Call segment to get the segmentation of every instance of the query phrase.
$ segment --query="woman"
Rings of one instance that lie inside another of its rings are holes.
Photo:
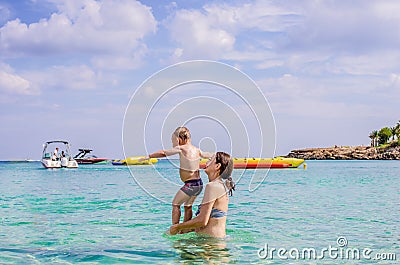
[[[229,154],[222,152],[218,152],[207,162],[205,171],[208,176],[209,182],[206,186],[202,203],[197,216],[191,220],[182,223],[176,224],[170,227],[170,234],[173,235],[183,231],[189,231],[194,229],[197,233],[219,238],[224,238],[226,235],[226,222],[229,198],[227,194],[232,195],[232,190],[235,190],[235,185],[231,177],[233,166],[233,161]]]

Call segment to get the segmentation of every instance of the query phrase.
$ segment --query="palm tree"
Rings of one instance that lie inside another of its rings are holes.
[[[395,132],[394,133],[399,141],[400,137],[400,120],[395,127]]]
[[[399,120],[396,125],[397,128],[400,128],[400,120]]]
[[[386,144],[388,140],[389,140],[392,135],[391,129],[387,127],[383,127],[385,128],[380,129],[379,133],[378,131],[379,144]]]
[[[393,126],[395,127],[389,127],[389,128],[391,132],[392,139],[394,142],[394,137],[395,139],[397,128],[398,130],[397,126]]]
[[[376,130],[372,131],[374,132],[374,146],[376,147],[378,144],[379,132]]]
[[[378,131],[374,130],[370,133],[369,137],[371,140],[371,146],[374,147],[377,145]]]

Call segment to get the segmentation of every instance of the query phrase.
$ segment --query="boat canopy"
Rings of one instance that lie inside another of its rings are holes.
[[[46,144],[57,143],[69,144],[68,141],[56,140],[54,141],[50,141],[46,142]]]
[[[82,152],[86,152],[89,153],[94,150],[90,149],[78,149],[78,151]]]

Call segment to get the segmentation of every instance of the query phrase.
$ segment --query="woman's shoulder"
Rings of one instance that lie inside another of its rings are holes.
[[[222,183],[218,182],[210,182],[206,184],[204,193],[203,202],[206,201],[208,202],[218,200],[221,196],[226,195],[226,192]]]
[[[224,190],[224,187],[222,183],[215,181],[211,181],[213,182],[210,182],[206,184],[206,188],[212,190]]]

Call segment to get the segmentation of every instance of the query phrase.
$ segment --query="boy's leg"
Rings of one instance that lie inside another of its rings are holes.
[[[190,198],[190,196],[185,193],[181,190],[179,190],[176,194],[172,202],[172,224],[176,224],[179,223],[181,214],[180,206],[185,202],[189,200]]]
[[[193,203],[197,196],[191,196],[193,197],[189,197],[189,199],[185,202],[184,209],[184,222],[187,221],[191,220],[193,215],[192,208]]]
[[[191,220],[193,215],[192,206],[193,205],[186,206],[188,205],[184,205],[184,219],[183,221],[185,222]]]
[[[197,179],[195,180],[187,181],[183,187],[179,190],[174,199],[174,202],[179,196],[181,199],[179,206],[180,205],[184,202],[185,202],[185,206],[184,207],[185,211],[184,216],[184,221],[189,221],[192,217],[192,205],[197,196],[200,194],[203,187],[203,184],[201,179]],[[179,216],[180,218],[180,206],[179,208]],[[179,195],[180,192],[185,195]],[[174,206],[177,203],[173,203]],[[179,221],[179,217],[178,219],[177,217],[178,223]],[[172,220],[176,222],[176,219]],[[174,211],[173,214],[174,216]]]

